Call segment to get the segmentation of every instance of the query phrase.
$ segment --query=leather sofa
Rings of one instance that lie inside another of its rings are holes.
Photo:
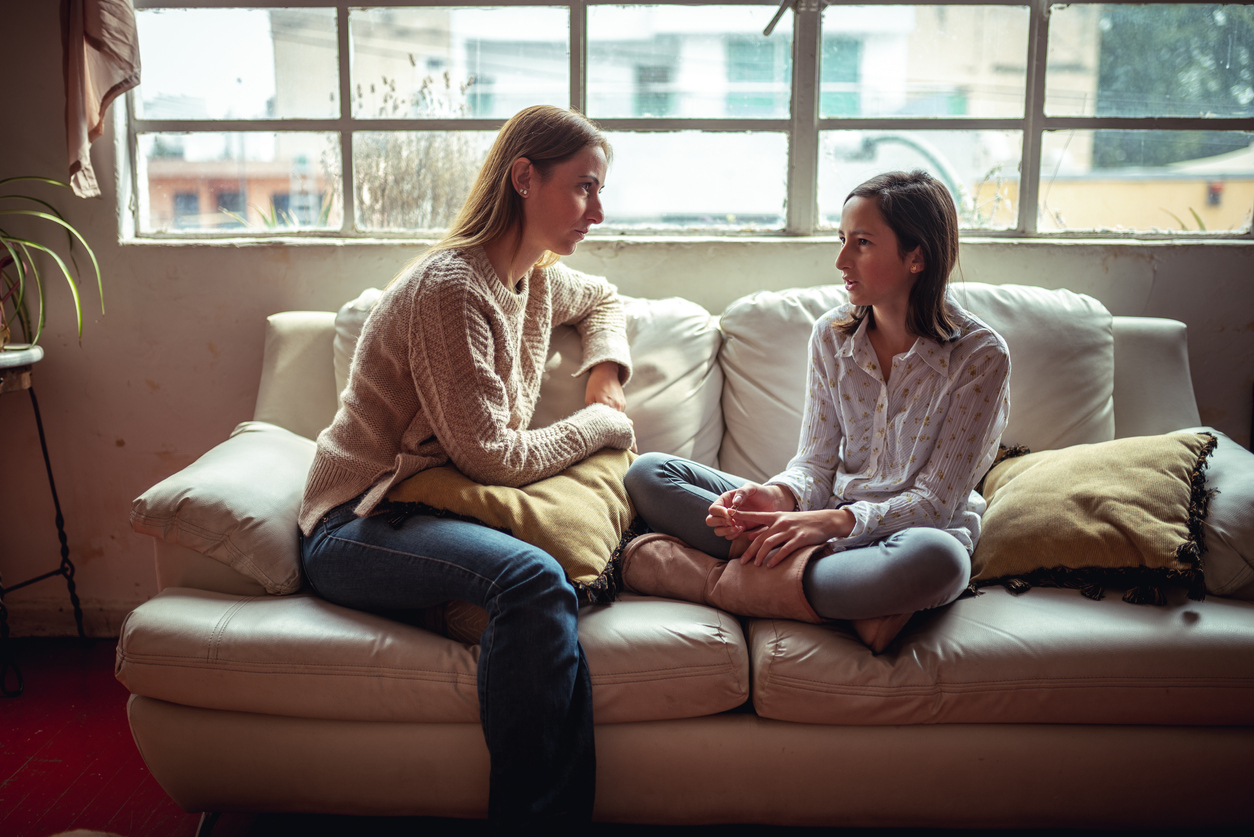
[[[1251,591],[1243,570],[1215,580],[1204,602],[1173,593],[1165,606],[1127,604],[1116,592],[1094,601],[1075,590],[1036,588],[1017,596],[998,586],[914,618],[886,653],[874,657],[846,625],[739,618],[701,605],[625,594],[612,604],[586,606],[579,631],[592,671],[597,729],[597,821],[665,824],[770,823],[789,825],[933,827],[1184,826],[1254,822],[1254,602],[1213,593]],[[477,716],[476,649],[408,623],[333,606],[262,566],[295,545],[295,507],[317,432],[331,420],[358,329],[377,291],[332,312],[287,312],[269,317],[256,415],[202,461],[272,505],[222,531],[189,521],[181,506],[160,526],[141,497],[132,521],[154,538],[159,593],[126,618],[117,649],[117,676],[132,692],[128,712],[136,743],[159,784],[186,810],[482,817],[486,814],[488,759]],[[641,450],[673,451],[753,479],[775,473],[794,451],[804,386],[805,344],[816,316],[844,300],[842,289],[830,286],[753,294],[714,316],[686,300],[627,300],[635,371],[626,391]],[[1200,424],[1190,381],[1184,325],[1170,320],[1111,316],[1095,299],[1063,291],[967,283],[952,292],[1006,337],[1012,353],[1011,422],[1002,441],[1039,450],[1177,430]],[[580,353],[573,330],[555,330],[537,425],[581,405],[582,385],[568,376]],[[271,541],[250,539],[249,530],[281,521]],[[291,449],[285,466],[258,452]],[[179,478],[203,487],[201,472]]]

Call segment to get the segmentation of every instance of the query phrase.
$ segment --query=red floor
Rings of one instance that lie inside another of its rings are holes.
[[[25,692],[18,698],[0,698],[0,835],[7,837],[42,837],[73,829],[91,829],[132,837],[193,837],[200,815],[186,813],[171,801],[149,773],[134,745],[124,712],[128,693],[113,677],[114,640],[41,639],[25,638],[9,642],[25,680]],[[16,685],[11,675],[7,686]]]

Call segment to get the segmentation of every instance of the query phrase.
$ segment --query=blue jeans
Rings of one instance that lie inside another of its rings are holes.
[[[489,818],[502,822],[537,820],[581,822],[591,818],[595,788],[595,760],[590,672],[577,633],[578,599],[561,566],[543,550],[484,526],[449,518],[413,514],[395,527],[384,515],[364,518],[354,515],[355,499],[328,512],[302,542],[302,566],[313,591],[330,602],[360,610],[392,614],[457,599],[484,607],[490,620],[480,639],[477,680],[481,722],[490,756]]]
[[[966,548],[949,533],[934,528],[912,528],[896,531],[880,541],[810,560],[801,579],[807,600],[820,616],[833,619],[859,619],[918,611],[947,604],[957,598],[968,585],[971,566]],[[652,530],[671,535],[716,558],[728,559],[731,542],[716,535],[705,522],[708,508],[721,494],[745,484],[745,479],[682,458],[656,453],[647,453],[634,460],[624,480],[634,506]]]

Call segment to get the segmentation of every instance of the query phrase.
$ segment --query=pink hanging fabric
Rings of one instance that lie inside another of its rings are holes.
[[[103,133],[105,115],[111,101],[140,82],[140,57],[135,14],[131,0],[69,0],[64,53],[67,97],[66,112],[70,183],[75,194],[81,197],[99,197],[100,191],[91,162],[89,145]]]

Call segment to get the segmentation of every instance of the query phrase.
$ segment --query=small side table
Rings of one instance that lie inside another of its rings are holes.
[[[70,559],[62,512],[56,489],[40,412],[32,380],[32,366],[44,356],[40,346],[12,347],[0,351],[0,394],[24,390],[28,392],[32,404],[56,515],[55,519],[60,545],[61,562],[59,568],[6,588],[0,575],[0,693],[5,697],[17,697],[24,691],[24,682],[20,671],[10,655],[8,644],[9,629],[4,594],[55,576],[61,576],[65,578],[76,622],[79,637],[84,639],[83,618],[74,580],[75,567]],[[9,689],[10,670],[16,679],[15,688]]]

